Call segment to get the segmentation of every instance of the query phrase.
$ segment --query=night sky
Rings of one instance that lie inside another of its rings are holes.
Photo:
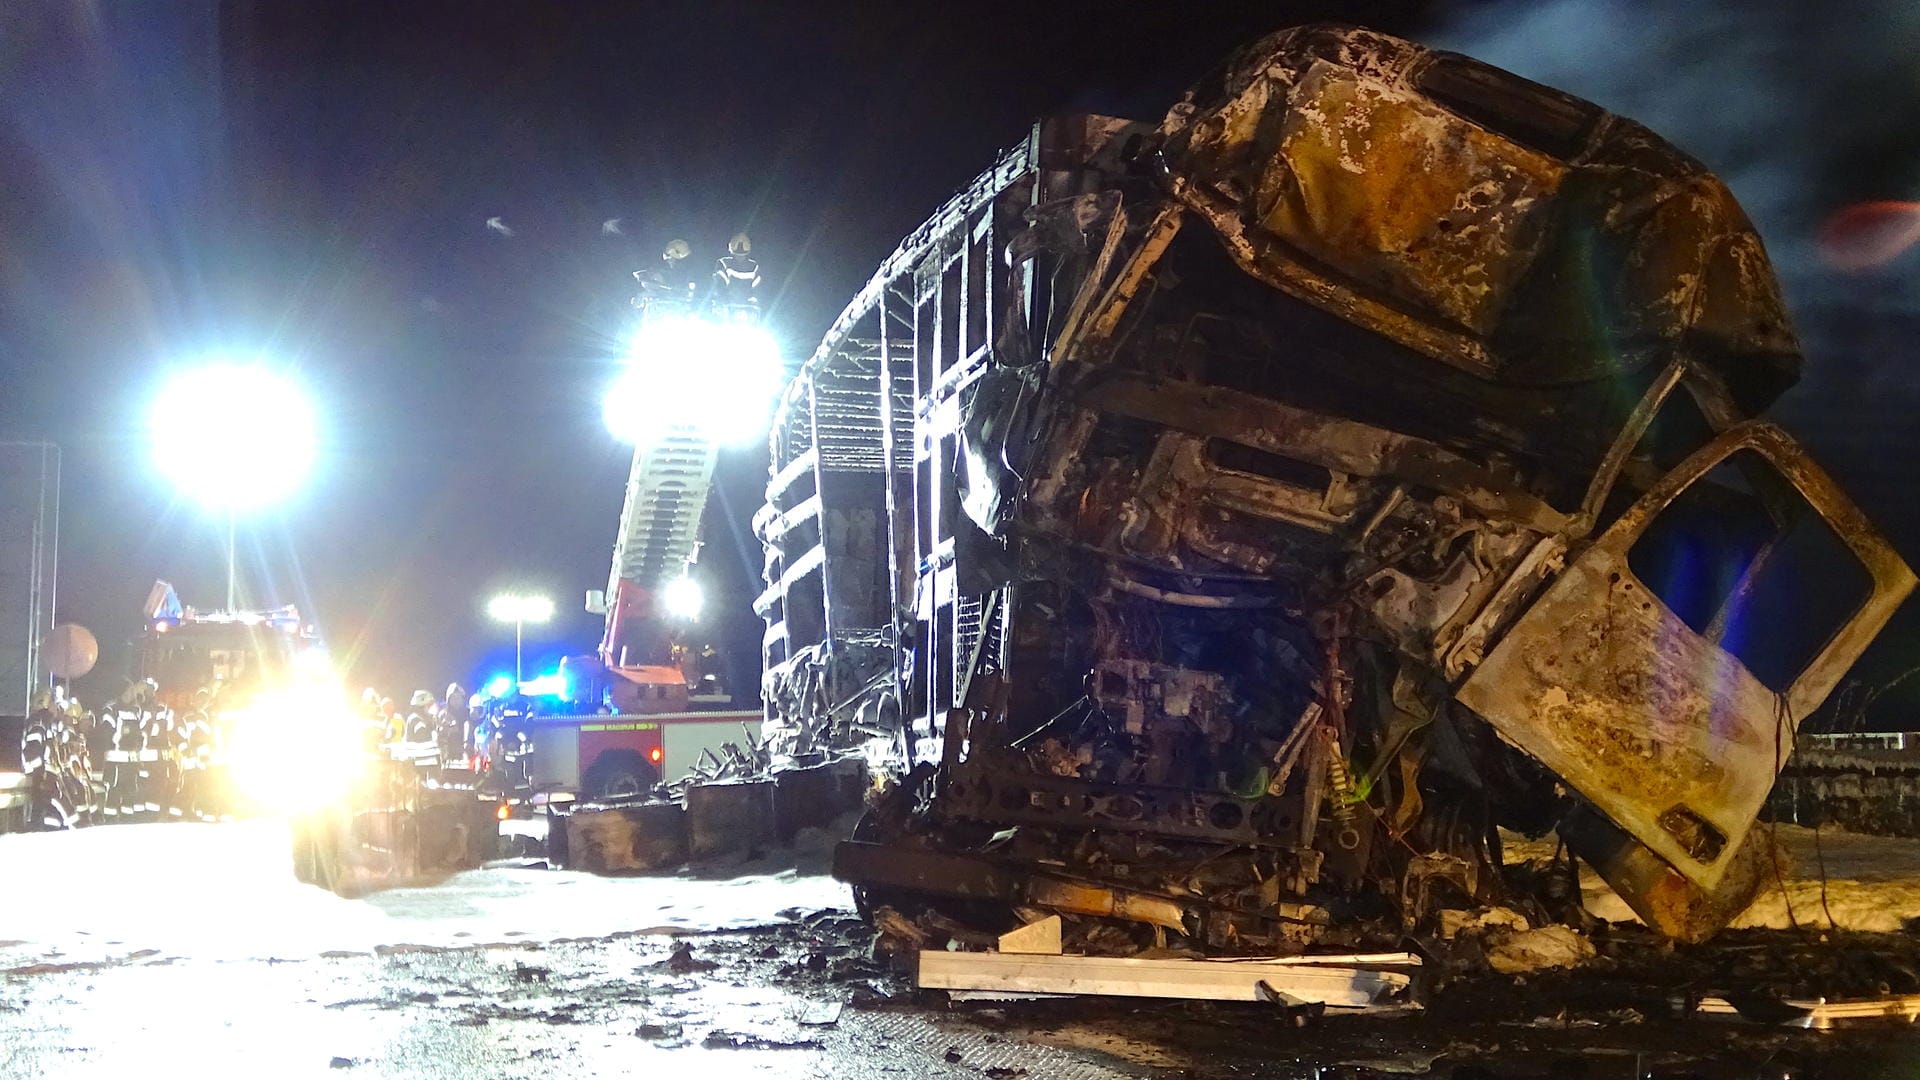
[[[484,620],[484,598],[505,586],[546,590],[563,611],[530,651],[529,668],[594,647],[600,620],[579,610],[582,591],[604,585],[629,452],[604,433],[598,404],[628,322],[629,271],[651,262],[668,239],[685,235],[706,267],[735,230],[749,230],[767,275],[768,318],[797,362],[898,239],[1044,114],[1078,109],[1154,118],[1229,50],[1281,25],[1332,17],[1474,52],[1646,120],[1728,177],[1774,249],[1810,351],[1809,380],[1780,410],[1911,558],[1920,557],[1920,515],[1909,503],[1917,436],[1915,260],[1862,276],[1838,276],[1808,253],[1821,216],[1851,200],[1920,194],[1919,20],[1891,5],[1801,15],[1797,5],[1672,4],[1663,18],[1632,4],[1072,4],[414,3],[46,3],[0,7],[0,436],[54,439],[66,449],[60,618],[92,627],[108,649],[94,695],[116,690],[147,584],[164,576],[192,603],[217,604],[223,591],[223,525],[174,498],[146,463],[146,407],[167,367],[221,351],[269,354],[297,370],[319,400],[325,438],[314,480],[290,505],[242,523],[251,599],[301,604],[354,666],[352,678],[400,693],[511,667],[511,637]],[[760,556],[744,527],[764,483],[764,451],[730,455],[701,570],[719,580],[749,642],[759,637],[745,605]],[[271,439],[272,416],[197,419]],[[1899,644],[1872,661],[1892,671],[1913,648]]]

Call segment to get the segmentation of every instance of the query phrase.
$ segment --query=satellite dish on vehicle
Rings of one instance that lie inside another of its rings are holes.
[[[53,676],[64,679],[74,679],[85,675],[93,669],[99,659],[99,645],[94,635],[84,627],[76,624],[62,624],[53,628],[42,642],[42,656],[48,670]]]

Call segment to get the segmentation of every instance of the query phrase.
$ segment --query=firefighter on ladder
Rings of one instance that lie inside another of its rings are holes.
[[[736,312],[757,312],[759,303],[757,291],[761,281],[759,263],[751,257],[751,241],[743,231],[735,235],[728,243],[728,255],[717,261],[712,282],[713,303],[723,314],[730,315]]]
[[[653,304],[685,304],[691,301],[694,288],[683,265],[691,255],[691,247],[685,239],[675,239],[665,246],[659,266],[633,272],[633,276],[639,284],[640,291],[631,301],[633,306],[643,311]]]

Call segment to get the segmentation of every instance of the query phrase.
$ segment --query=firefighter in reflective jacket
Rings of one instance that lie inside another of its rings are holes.
[[[146,713],[156,689],[152,679],[144,679],[131,684],[107,710],[111,720],[113,732],[111,748],[108,753],[107,785],[109,790],[105,815],[112,816],[131,814],[144,809],[141,785],[142,760],[147,749],[147,724],[150,719]]]
[[[419,743],[434,741],[438,715],[438,701],[430,691],[422,689],[415,692],[410,699],[410,711],[405,720],[405,741]]]
[[[761,279],[759,264],[751,256],[751,243],[746,233],[738,233],[729,242],[728,255],[717,261],[713,279],[713,295],[715,304],[725,309],[758,308],[757,292]]]
[[[436,729],[436,738],[443,763],[463,759],[467,756],[466,750],[472,735],[472,716],[466,690],[456,682],[448,685]]]
[[[177,816],[211,817],[214,812],[208,776],[214,760],[216,736],[213,714],[214,703],[211,691],[204,687],[195,691],[190,708],[179,717],[175,731],[175,759],[178,770],[176,799],[171,811]]]
[[[691,299],[693,288],[684,265],[691,254],[691,246],[684,239],[675,239],[665,247],[659,266],[633,272],[633,276],[639,284],[640,293],[632,299],[633,306],[645,310],[649,305],[663,301],[685,304]]]

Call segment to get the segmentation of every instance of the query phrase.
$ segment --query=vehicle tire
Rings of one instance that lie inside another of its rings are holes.
[[[659,782],[659,775],[656,769],[635,751],[609,751],[600,755],[583,774],[582,787],[585,794],[591,799],[610,799],[643,795],[652,790]]]

